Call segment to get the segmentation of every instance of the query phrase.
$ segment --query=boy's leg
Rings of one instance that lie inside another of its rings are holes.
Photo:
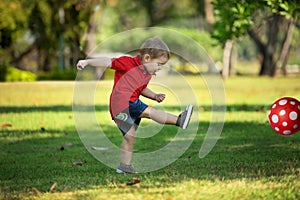
[[[127,133],[123,136],[123,140],[121,146],[120,152],[121,156],[121,160],[120,165],[117,169],[116,172],[119,173],[133,173],[133,174],[137,173],[131,164],[133,149],[136,133],[136,129],[135,125],[132,125],[132,126]]]
[[[150,106],[146,108],[140,116],[142,118],[149,118],[161,124],[171,124],[175,125],[177,121],[178,117],[178,116],[159,110],[158,110]]]
[[[172,124],[178,126],[179,126],[184,129],[186,129],[188,125],[193,112],[193,107],[192,105],[188,105],[184,111],[178,116],[159,110],[154,109],[156,108],[150,107],[150,106],[145,109],[140,116],[142,118],[149,118],[159,123],[164,124]]]
[[[132,159],[132,155],[134,143],[136,135],[135,126],[133,125],[129,130],[123,137],[123,141],[122,142],[120,151],[121,157],[121,163],[128,165],[130,165]]]

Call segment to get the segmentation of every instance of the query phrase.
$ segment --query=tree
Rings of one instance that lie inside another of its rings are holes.
[[[26,32],[26,26],[25,26],[28,14],[29,13],[25,10],[23,8],[24,1],[20,0],[19,1],[13,0],[2,0],[0,4],[0,81],[4,81],[7,68],[10,65],[11,59],[15,54],[14,49],[14,44],[20,36]]]
[[[208,30],[210,33],[212,30],[212,26],[211,26],[214,22],[214,17],[212,4],[212,0],[193,0],[196,8],[197,13],[196,14],[197,22],[198,26],[197,24],[199,30]],[[204,20],[206,23],[205,25],[203,22]]]
[[[246,34],[246,30],[251,26],[251,14],[249,10],[244,6],[244,2],[237,2],[234,0],[219,0],[213,2],[216,17],[218,18],[213,25],[214,30],[212,36],[218,40],[224,48],[223,55],[223,63],[222,76],[225,80],[232,70],[233,66],[232,65],[233,56],[234,40]]]
[[[50,71],[55,66],[57,66],[58,57],[57,53],[60,49],[60,56],[62,56],[60,62],[67,63],[71,62],[75,63],[82,53],[80,49],[80,41],[85,31],[90,13],[89,15],[90,9],[85,9],[89,3],[95,3],[91,1],[64,1],[58,0],[40,1],[31,1],[33,6],[28,23],[30,32],[33,37],[34,41],[24,53],[28,54],[32,52],[36,51],[38,55],[38,65],[40,70],[45,71]],[[64,57],[65,51],[71,52],[72,53],[65,58]],[[20,60],[20,57],[15,60]],[[63,60],[68,58],[68,61]]]
[[[213,3],[217,19],[214,25],[214,30],[213,37],[217,38],[224,46],[227,41],[235,40],[247,34],[250,36],[255,43],[259,51],[261,59],[261,69],[259,75],[264,75],[275,76],[276,70],[279,63],[287,63],[288,53],[287,49],[289,49],[290,43],[289,41],[292,33],[293,28],[285,29],[279,27],[286,26],[289,19],[292,22],[299,17],[300,12],[297,6],[297,0],[264,0],[254,1],[246,0],[242,1],[232,0],[217,0]],[[293,23],[289,23],[290,26],[293,26]],[[283,62],[278,60],[283,60]]]
[[[84,54],[80,49],[81,40],[85,32],[92,10],[90,7],[94,8],[95,5],[103,1],[97,0],[74,1],[58,0],[52,0],[44,1],[34,0],[30,1],[20,0],[3,0],[0,4],[0,13],[1,17],[0,30],[0,53],[4,55],[10,55],[5,57],[10,57],[9,61],[4,62],[25,70],[28,64],[22,64],[27,57],[34,57],[37,66],[37,70],[46,71],[50,71],[57,65],[59,48],[61,47],[62,56],[66,56],[66,60],[61,62],[68,63],[72,62],[72,66]],[[4,68],[1,74],[5,74]]]

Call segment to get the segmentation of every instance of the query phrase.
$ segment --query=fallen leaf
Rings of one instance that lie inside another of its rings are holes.
[[[133,180],[133,182],[129,182],[126,184],[131,186],[139,183],[140,183],[140,179],[136,177],[134,177]]]
[[[74,164],[72,165],[76,166],[79,165],[80,166],[87,163],[85,162],[87,161],[82,162],[80,161],[76,161],[72,163]]]
[[[204,107],[199,107],[199,111],[202,112],[206,111],[205,110]]]
[[[167,200],[174,200],[172,199],[174,198],[171,197],[167,198]]]
[[[91,149],[93,150],[104,151],[109,149],[105,147],[98,147],[92,146]]]
[[[12,127],[12,124],[8,123],[4,123],[3,122],[2,127]]]
[[[34,192],[36,196],[40,196],[40,192],[37,188],[33,187],[32,189]]]
[[[187,156],[189,157],[185,158],[185,161],[190,161],[191,157],[192,156]]]
[[[58,182],[54,182],[50,189],[50,192],[54,192],[54,191],[58,184],[56,183]]]

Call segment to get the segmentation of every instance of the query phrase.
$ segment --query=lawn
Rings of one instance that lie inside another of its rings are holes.
[[[226,95],[226,104],[227,108],[223,130],[218,141],[210,153],[203,158],[199,158],[198,154],[211,120],[211,107],[209,93],[204,82],[192,77],[186,77],[194,90],[200,105],[195,111],[201,116],[197,133],[190,147],[176,161],[161,169],[135,175],[116,174],[114,169],[98,161],[95,157],[91,155],[82,142],[76,130],[74,116],[72,109],[74,82],[0,83],[1,94],[0,99],[0,148],[1,152],[0,169],[0,191],[2,199],[185,199],[300,199],[300,133],[290,136],[282,136],[274,132],[268,124],[267,115],[270,105],[278,98],[284,96],[291,96],[300,100],[300,76],[270,78],[244,77],[230,77],[224,84]],[[113,81],[100,81],[95,91],[95,102],[96,116],[109,139],[118,146],[122,140],[121,135],[109,117],[108,108],[108,103],[112,82]],[[148,138],[137,138],[135,146],[136,152],[151,152],[167,144],[179,128],[170,126],[163,126],[158,135]],[[153,104],[176,114],[180,109],[176,101],[176,95],[180,95],[185,88],[176,87],[176,81],[170,81],[177,89],[174,94],[163,87],[156,85],[149,85],[155,89],[163,89],[167,94],[167,99],[161,105]],[[154,123],[145,120],[142,125],[146,127]],[[135,179],[139,179],[140,183],[129,185]]]

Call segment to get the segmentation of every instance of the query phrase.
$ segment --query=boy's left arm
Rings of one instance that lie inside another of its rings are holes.
[[[165,99],[165,94],[159,94],[161,93],[157,94],[153,92],[153,91],[148,88],[145,88],[142,92],[141,94],[145,97],[150,99],[155,100],[160,103],[161,102]]]

